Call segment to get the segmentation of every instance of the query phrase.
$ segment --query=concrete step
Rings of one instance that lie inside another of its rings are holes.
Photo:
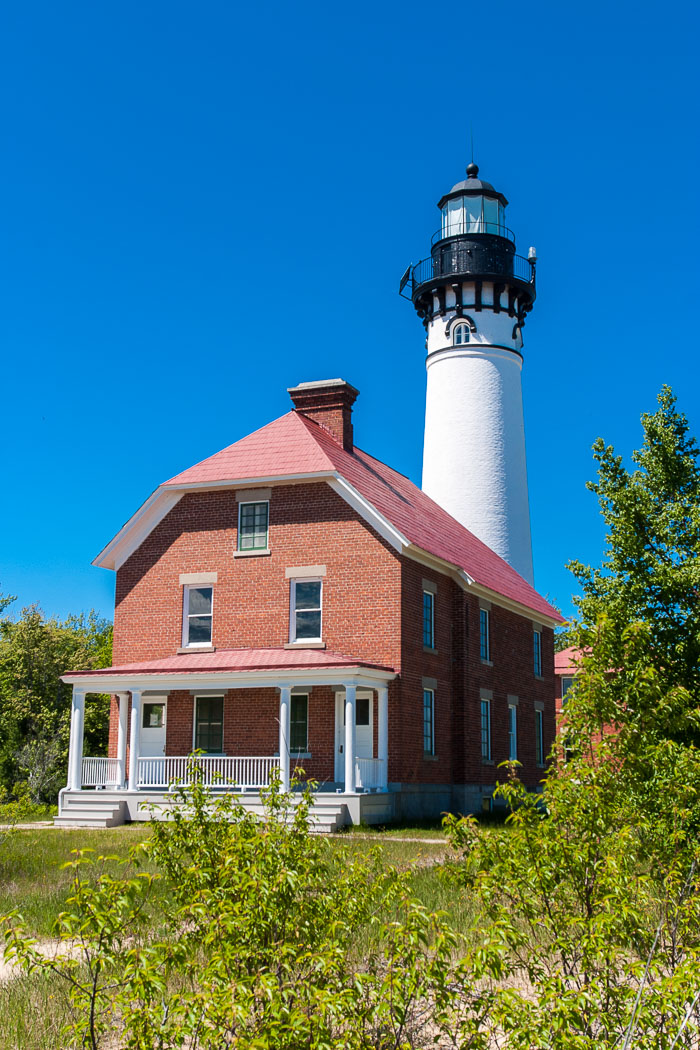
[[[54,818],[54,825],[61,827],[77,826],[106,828],[120,825],[124,823],[125,813],[125,805],[122,801],[114,802],[107,800],[98,803],[91,799],[85,801],[69,797],[63,799],[60,814]]]

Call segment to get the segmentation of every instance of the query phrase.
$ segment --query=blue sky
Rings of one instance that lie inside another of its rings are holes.
[[[3,495],[0,517],[0,588],[60,616],[93,608],[111,616],[114,576],[90,561],[159,482],[287,411],[287,387],[309,379],[343,376],[361,390],[355,417],[356,442],[420,483],[425,387],[424,332],[410,305],[396,294],[404,267],[426,255],[440,216],[434,204],[464,174],[472,128],[481,174],[506,194],[519,252],[538,247],[538,299],[525,331],[524,390],[535,567],[537,587],[569,613],[573,581],[563,566],[570,557],[598,563],[604,535],[594,497],[584,489],[594,470],[589,447],[599,434],[626,454],[640,443],[639,414],[652,408],[662,383],[671,383],[695,433],[700,435],[700,395],[697,324],[698,8],[690,3],[431,5],[410,2],[235,5],[223,2],[5,4],[0,19],[1,164],[0,169],[0,329],[2,341]]]

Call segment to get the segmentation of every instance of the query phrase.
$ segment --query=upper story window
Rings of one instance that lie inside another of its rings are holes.
[[[562,689],[562,706],[566,705],[567,699],[567,695],[573,686],[574,680],[573,675],[568,677],[562,677],[561,681]]]
[[[479,618],[480,630],[480,659],[485,662],[490,662],[490,611],[484,608],[480,608]]]
[[[322,579],[291,579],[290,584],[290,642],[303,641],[322,641]]]
[[[269,500],[259,502],[246,502],[239,504],[238,545],[238,551],[246,551],[267,550],[269,543],[268,537],[269,515]]]
[[[423,592],[423,646],[433,649],[435,640],[434,631],[434,611],[435,597],[432,592],[425,590]]]
[[[424,753],[432,755],[435,754],[434,725],[434,716],[435,694],[433,689],[427,688],[423,690],[423,733]]]
[[[453,345],[462,345],[467,344],[470,340],[470,328],[468,324],[464,323],[459,323],[453,327]]]
[[[533,651],[534,671],[535,675],[541,677],[542,675],[542,635],[540,630],[533,630]]]
[[[212,642],[213,590],[212,586],[201,586],[185,585],[183,599],[183,622],[182,647],[210,646]]]

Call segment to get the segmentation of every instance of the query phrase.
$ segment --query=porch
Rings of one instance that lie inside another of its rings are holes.
[[[173,802],[174,790],[196,779],[212,791],[235,791],[249,809],[259,805],[259,793],[276,774],[284,791],[289,791],[297,767],[319,782],[318,801],[334,796],[349,820],[363,819],[359,806],[347,803],[353,797],[387,794],[389,747],[388,691],[395,674],[390,668],[369,665],[326,651],[222,650],[211,653],[190,653],[141,665],[69,674],[63,680],[73,685],[68,781],[59,798],[59,823],[69,823],[70,811],[88,821],[85,809],[118,808],[114,821],[144,819],[141,803],[148,797],[149,817],[152,802],[166,810]],[[116,701],[113,718],[116,741],[110,758],[83,755],[83,732],[86,695],[111,692]],[[307,731],[311,696],[317,723],[323,722],[323,734],[315,729],[317,745],[313,755],[303,734],[299,711],[305,711]],[[249,754],[251,738],[267,744],[260,753]],[[172,710],[172,727],[168,727],[168,709]],[[235,696],[243,698],[236,709]]]

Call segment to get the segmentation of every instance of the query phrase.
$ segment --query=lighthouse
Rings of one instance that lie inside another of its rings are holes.
[[[480,177],[477,164],[469,163],[465,178],[440,199],[441,225],[433,237],[429,256],[407,269],[401,280],[400,293],[411,299],[427,333],[427,384],[422,489],[532,584],[533,574],[522,396],[523,326],[535,299],[535,251],[531,247],[527,258],[516,254],[515,237],[505,224],[506,197]]]

